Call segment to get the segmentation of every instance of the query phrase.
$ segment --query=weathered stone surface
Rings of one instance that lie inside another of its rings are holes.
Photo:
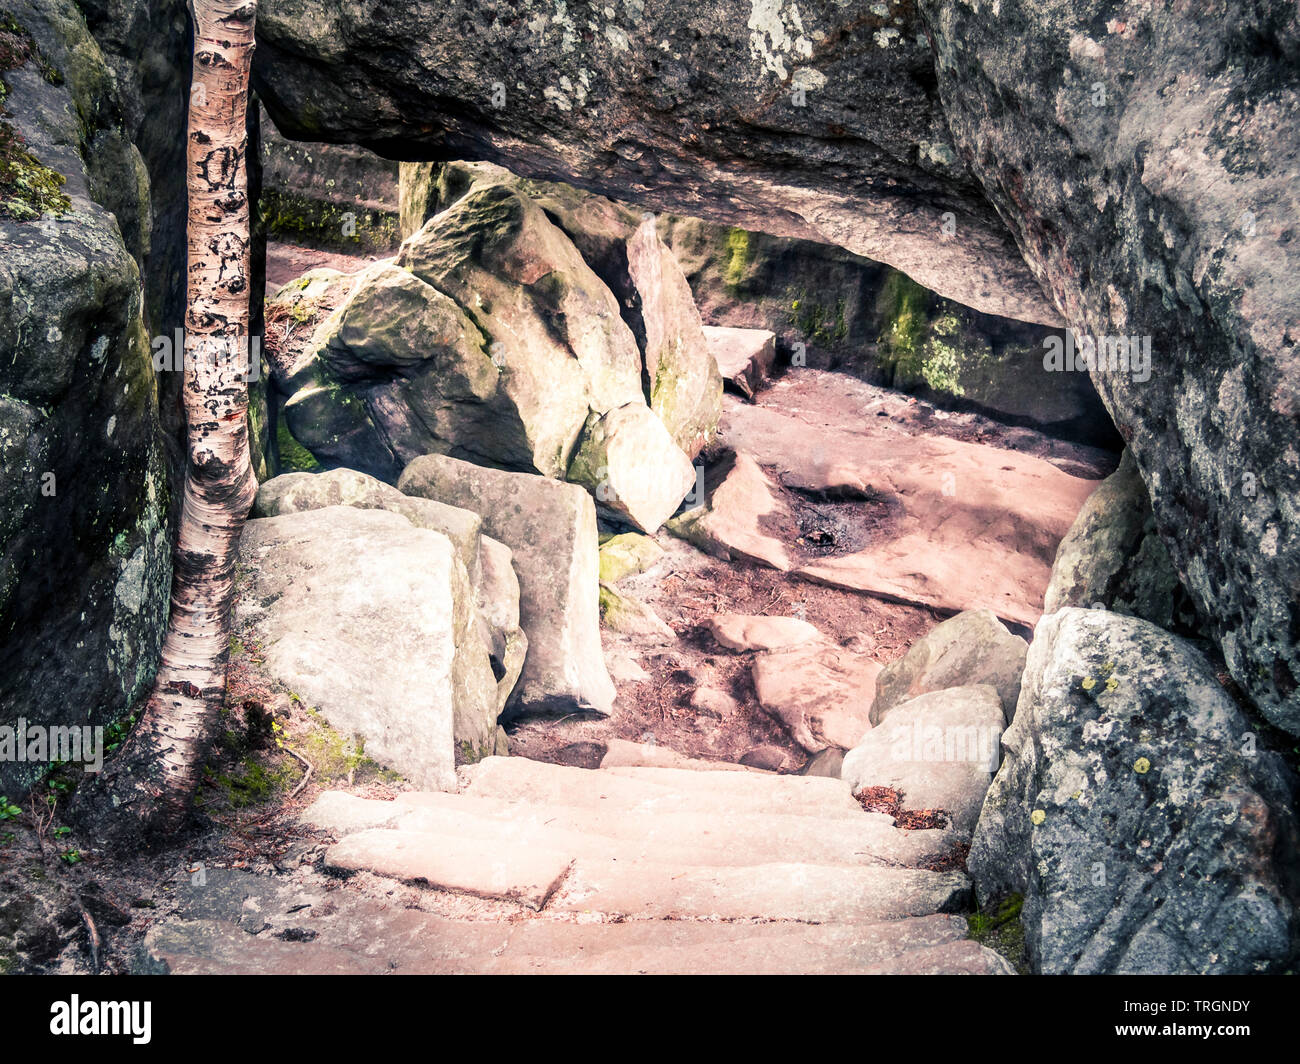
[[[730,466],[722,466],[705,480],[705,500],[693,499],[694,505],[665,525],[667,531],[722,559],[741,559],[756,562],[783,571],[790,570],[792,563],[786,544],[798,537],[798,526],[793,514],[765,473],[749,455],[737,454]],[[786,532],[785,539],[771,533],[773,528]]]
[[[640,299],[639,311],[645,334],[643,361],[651,409],[660,417],[675,441],[689,457],[695,457],[715,434],[721,411],[722,380],[710,346],[703,331],[700,316],[690,288],[674,256],[658,235],[653,215],[643,220],[627,245],[628,271]]]
[[[602,414],[628,403],[641,402],[640,358],[633,335],[620,316],[616,301],[565,236],[529,198],[504,185],[492,185],[471,192],[432,220],[402,246],[396,264],[455,300],[493,342],[494,363],[526,429],[530,465],[545,476],[563,476],[588,413]]]
[[[1003,737],[1004,759],[981,813],[968,864],[983,902],[1014,891],[1024,894],[1023,922],[1032,967],[1044,973],[1238,973],[1281,970],[1294,955],[1296,828],[1293,806],[1294,780],[1278,756],[1257,745],[1257,731],[1218,682],[1209,663],[1187,643],[1142,620],[1102,611],[1068,608],[1042,618],[1030,650],[1015,721]]]
[[[722,646],[733,651],[773,650],[790,647],[821,639],[821,634],[816,627],[799,618],[772,616],[752,616],[736,614],[721,614],[707,619],[706,625],[714,639]]]
[[[519,584],[512,565],[512,553],[507,546],[481,534],[482,520],[475,512],[433,500],[409,496],[381,481],[348,468],[316,473],[285,473],[260,485],[250,516],[269,517],[341,505],[365,509],[382,509],[404,516],[412,525],[442,533],[450,540],[475,587],[478,633],[490,653],[498,679],[497,710],[500,714],[519,676],[527,650],[527,638],[519,624]]]
[[[811,645],[757,655],[753,661],[752,672],[756,694],[761,707],[783,724],[797,743],[810,753],[816,753],[828,747],[854,748],[871,728],[870,711],[875,692],[875,681],[883,666],[865,656],[843,647]]]
[[[746,771],[745,767],[729,762],[694,758],[683,755],[669,748],[657,744],[635,742],[611,737],[606,743],[606,752],[601,761],[600,768],[629,767],[659,767],[689,769],[700,771]]]
[[[1150,362],[1108,358],[1090,374],[1133,453],[1150,495],[1158,529],[1202,616],[1212,622],[1231,671],[1272,722],[1300,735],[1300,514],[1300,450],[1294,445],[1300,401],[1294,309],[1300,284],[1300,243],[1292,238],[1300,204],[1298,31],[1294,5],[1279,2],[1138,8],[1121,0],[1099,0],[1079,10],[1019,0],[1000,3],[998,17],[955,0],[920,0],[935,47],[939,89],[953,141],[1018,239],[1027,261],[1071,326],[1084,336],[1135,338]]]
[[[390,253],[400,241],[398,213],[398,163],[350,145],[329,145],[291,141],[282,137],[265,115],[261,123],[262,193],[258,205],[270,237],[292,244],[335,249],[352,253],[371,252]]]
[[[135,259],[149,246],[148,178],[122,128],[121,102],[112,73],[71,0],[18,1],[5,8],[43,56],[0,72],[5,87],[0,138],[13,131],[24,139],[26,156],[8,147],[0,198],[0,724],[103,725],[119,717],[151,684],[167,616],[171,571],[167,484],[150,347],[142,315],[140,276]],[[45,766],[7,760],[0,762],[0,793],[16,798]],[[66,209],[44,215],[26,201],[24,190],[47,187],[51,204],[66,196]]]
[[[877,726],[894,707],[921,694],[973,684],[988,684],[996,687],[1008,724],[1015,713],[1027,648],[1026,641],[1008,631],[991,610],[974,610],[961,613],[941,623],[912,645],[904,656],[886,667],[876,679],[876,698],[871,710],[871,722]]]
[[[513,552],[507,545],[487,536],[480,536],[479,575],[476,589],[478,610],[483,638],[489,647],[497,675],[497,714],[503,713],[521,673],[527,657],[528,639],[521,625],[520,585],[513,561]],[[507,743],[504,730],[497,727],[495,749],[498,754],[504,754]]]
[[[348,506],[364,509],[381,509],[400,514],[417,527],[440,532],[451,540],[459,557],[472,576],[478,573],[482,519],[473,511],[448,505],[435,500],[410,497],[388,484],[354,470],[340,468],[315,474],[299,472],[283,474],[260,485],[250,515],[255,518],[280,516],[335,506]]]
[[[747,398],[752,398],[770,372],[775,362],[775,335],[768,330],[715,326],[705,326],[704,334],[723,380],[730,383]]]
[[[962,940],[911,950],[899,957],[886,962],[868,966],[862,973],[870,975],[890,974],[895,975],[1016,975],[1015,970],[1005,958],[991,949],[969,940]]]
[[[573,243],[585,261],[615,296],[620,313],[635,337],[641,356],[647,401],[664,422],[676,442],[692,459],[715,433],[720,413],[721,382],[705,341],[689,283],[675,257],[657,233],[654,217],[566,184],[520,179],[504,168],[488,163],[449,162],[441,164],[403,163],[403,232],[409,236],[430,218],[477,189],[504,184],[534,200]]]
[[[662,558],[665,552],[653,538],[636,533],[621,533],[604,540],[599,546],[600,580],[610,584],[616,584],[627,577],[646,571]]]
[[[652,861],[603,861],[579,859],[549,905],[555,912],[601,912],[623,917],[638,916],[658,920],[693,918],[754,919],[771,918],[812,922],[859,922],[893,919],[957,910],[971,894],[965,877],[959,873],[941,873],[907,868],[871,867],[837,867],[818,864],[785,863],[742,867],[684,867]],[[758,774],[730,773],[732,778],[757,778]]]
[[[652,535],[672,515],[695,484],[696,472],[687,455],[680,449],[656,414],[638,401],[603,413],[590,415],[567,473],[567,480],[584,486],[593,494],[599,511]]]
[[[875,9],[865,0],[843,4],[820,0],[784,8],[732,0],[691,9],[674,4],[583,15],[530,1],[509,21],[492,9],[465,11],[422,1],[394,11],[371,0],[358,5],[330,0],[268,0],[260,8],[255,81],[277,126],[290,137],[365,143],[392,157],[490,158],[528,176],[565,180],[656,208],[839,245],[897,267],[921,283],[983,310],[1045,321],[1056,320],[952,146],[933,90],[933,61],[923,25],[913,8]],[[493,107],[497,83],[506,97]],[[956,231],[943,232],[947,212]]]
[[[407,881],[422,881],[435,888],[482,897],[514,901],[537,911],[543,908],[570,866],[571,860],[564,852],[547,850],[535,845],[499,845],[487,850],[475,840],[425,832],[373,829],[352,834],[326,852],[326,867],[348,872],[369,871]]]
[[[579,487],[540,476],[489,469],[443,456],[431,455],[413,461],[403,473],[397,487],[406,494],[433,499],[478,512],[489,535],[511,547],[519,580],[521,624],[528,638],[528,655],[506,714],[543,713],[562,715],[579,710],[609,714],[615,693],[603,661],[600,642],[598,588],[598,550],[595,509],[590,496]]]
[[[841,772],[846,751],[838,748],[829,747],[810,757],[808,761],[800,771],[800,775],[832,778],[837,779],[841,778]]]
[[[1157,534],[1148,494],[1131,454],[1126,450],[1118,469],[1092,493],[1059,547],[1044,601],[1044,611],[1049,613],[1066,606],[1100,607],[1116,612],[1140,617],[1168,630],[1196,628],[1195,612],[1171,562],[1167,548]]]
[[[954,830],[967,836],[973,831],[998,761],[1000,739],[1004,728],[1003,709],[996,689],[986,684],[953,687],[917,696],[895,707],[886,719],[863,737],[861,742],[845,755],[840,777],[856,792],[867,787],[889,787],[899,792],[902,810],[943,810]]]
[[[790,486],[862,497],[880,518],[880,528],[847,550],[813,556],[797,573],[815,582],[937,608],[949,613],[989,607],[1006,620],[1032,626],[1039,615],[1056,548],[1096,482],[1069,473],[1036,455],[923,430],[889,416],[890,393],[841,374],[793,369],[760,393],[756,403],[729,402],[726,441]],[[762,521],[766,529],[790,527],[771,512]],[[782,538],[793,544],[803,532],[796,523]]]
[[[677,635],[654,611],[651,607],[638,598],[621,593],[610,585],[602,583],[600,587],[600,604],[602,624],[611,630],[627,635],[638,637],[638,642],[643,641],[660,644],[670,644],[677,641]]]
[[[658,227],[686,273],[702,317],[709,326],[773,332],[777,351],[788,353],[793,365],[846,372],[868,382],[922,395],[940,407],[981,410],[1000,420],[1031,426],[1061,438],[1117,449],[1121,442],[1087,374],[1048,374],[1043,365],[1044,344],[1060,330],[983,313],[941,297],[887,266],[824,243],[790,239],[673,216],[663,216]],[[737,377],[732,383],[744,395],[758,382]]]
[[[335,506],[247,522],[241,542],[242,574],[236,621],[238,628],[261,645],[265,672],[313,705],[339,730],[363,737],[367,754],[427,788],[454,788],[454,760],[472,761],[492,751],[496,726],[496,683],[486,647],[477,636],[474,587],[449,538],[388,511]]]

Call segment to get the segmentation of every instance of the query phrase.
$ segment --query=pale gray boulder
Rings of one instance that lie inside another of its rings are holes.
[[[1008,724],[1014,715],[1027,648],[1025,640],[1011,633],[990,609],[965,611],[945,620],[913,644],[906,654],[886,667],[877,679],[875,700],[871,712],[872,723],[878,725],[894,707],[918,695],[971,684],[990,684],[997,688]]]
[[[335,729],[363,738],[367,755],[427,789],[454,789],[456,761],[472,761],[491,753],[495,742],[497,690],[487,648],[476,634],[475,593],[467,571],[450,540],[439,532],[418,528],[400,514],[342,506],[248,521],[241,539],[236,629],[260,645],[265,673],[319,710]]]
[[[900,792],[902,810],[943,810],[952,829],[967,836],[973,831],[997,764],[1004,723],[1002,705],[997,690],[987,683],[949,688],[917,696],[893,708],[885,721],[865,734],[861,742],[845,755],[840,777],[856,792],[867,787],[888,787]]]
[[[591,414],[566,478],[585,487],[594,495],[599,512],[651,535],[670,518],[697,481],[695,468],[654,412],[641,403],[631,403],[602,414]]]
[[[608,715],[616,695],[601,653],[598,577],[599,565],[595,506],[589,494],[580,487],[536,475],[500,471],[437,455],[428,455],[408,464],[397,485],[404,493],[474,510],[482,517],[484,531],[511,548],[520,583],[520,620],[528,639],[528,651],[521,677],[505,713],[508,717],[530,714],[564,715],[578,710]]]

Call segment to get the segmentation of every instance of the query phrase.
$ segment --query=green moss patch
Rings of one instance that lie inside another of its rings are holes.
[[[728,231],[726,238],[726,262],[723,269],[723,280],[728,289],[735,290],[743,283],[752,258],[750,243],[750,233],[744,229],[733,228]]]
[[[277,424],[277,442],[279,462],[279,472],[319,472],[323,468],[309,450],[296,440],[291,433],[285,421],[282,417]]]
[[[1030,974],[1023,927],[1020,920],[1024,898],[1019,894],[1011,894],[987,910],[967,915],[968,937],[1004,956],[1013,966],[1019,974]]]
[[[259,198],[258,209],[269,235],[293,244],[351,252],[390,252],[400,244],[400,225],[397,213],[367,209],[286,193],[276,188],[264,188]]]

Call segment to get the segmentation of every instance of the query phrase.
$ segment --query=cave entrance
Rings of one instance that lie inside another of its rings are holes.
[[[980,313],[929,292],[896,270],[832,247],[625,207],[566,186],[521,181],[485,164],[423,164],[409,171],[357,150],[280,142],[271,130],[265,150],[269,291],[290,282],[268,309],[268,456],[279,469],[355,468],[393,484],[411,458],[433,448],[488,466],[537,473],[518,461],[482,456],[482,442],[401,442],[413,425],[428,428],[452,403],[427,412],[396,386],[415,376],[405,355],[377,375],[373,361],[338,370],[335,391],[364,412],[365,429],[339,433],[336,414],[299,402],[305,344],[348,296],[348,278],[395,254],[400,236],[436,220],[489,175],[541,205],[546,221],[610,291],[641,353],[641,383],[656,413],[649,350],[672,303],[664,271],[682,278],[698,316],[705,344],[726,383],[716,430],[693,460],[699,480],[675,514],[650,536],[597,499],[602,655],[616,693],[610,716],[581,712],[503,715],[511,753],[573,766],[715,762],[786,772],[836,774],[844,752],[868,727],[876,677],[944,619],[965,610],[990,609],[1009,630],[1028,637],[1040,611],[1057,544],[1095,486],[1117,466],[1121,441],[1086,373],[1051,372],[1043,357],[1060,331]],[[637,279],[633,233],[663,249],[654,292]],[[559,314],[546,327],[563,335],[575,323]],[[474,321],[491,339],[491,313]],[[274,415],[287,402],[299,421]]]

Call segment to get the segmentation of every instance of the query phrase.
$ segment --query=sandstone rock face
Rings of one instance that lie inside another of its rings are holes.
[[[712,555],[725,559],[741,559],[756,562],[783,571],[789,570],[793,564],[785,544],[798,538],[798,527],[793,514],[761,467],[747,454],[737,454],[729,467],[722,467],[713,474],[721,480],[714,484],[705,483],[706,499],[692,499],[695,504],[667,524],[667,530]],[[772,534],[773,528],[785,531],[785,536]]]
[[[521,625],[519,580],[514,568],[512,550],[504,544],[487,536],[480,536],[480,573],[477,585],[477,601],[482,635],[490,650],[497,675],[497,716],[503,712],[522,671],[528,648],[527,637]],[[497,728],[497,754],[505,754],[509,750],[503,729]]]
[[[488,158],[527,176],[566,180],[652,207],[840,245],[902,269],[915,280],[982,310],[1051,322],[1056,320],[951,144],[933,91],[933,63],[924,27],[911,7],[887,9],[864,0],[759,5],[733,0],[694,9],[673,3],[582,14],[529,0],[507,21],[493,9],[467,11],[422,1],[395,11],[375,0],[267,0],[260,8],[255,82],[278,128],[290,137],[367,144],[388,155]],[[951,214],[952,236],[944,234],[945,214]]]
[[[305,143],[286,140],[264,116],[261,125],[262,193],[258,204],[270,236],[292,244],[331,248],[351,253],[371,251],[390,254],[399,242],[398,197],[398,164],[352,146]]]
[[[1209,663],[1190,645],[1144,621],[1103,611],[1068,608],[1042,618],[1031,646],[1015,720],[1003,737],[1004,759],[981,813],[968,865],[984,903],[1012,891],[1024,894],[1023,922],[1032,966],[1043,973],[1239,973],[1280,970],[1292,955],[1296,832],[1291,777],[1278,757],[1263,749],[1250,722],[1219,684]]]
[[[148,182],[136,151],[125,137],[114,79],[75,5],[64,0],[6,5],[37,55],[0,73],[6,87],[0,137],[12,130],[25,140],[26,158],[7,155],[7,178],[0,190],[0,586],[0,724],[106,725],[120,716],[151,684],[167,616],[171,571],[167,486],[149,341],[142,317],[140,277],[135,259],[149,244]],[[6,760],[0,764],[0,792],[16,799],[43,767]],[[48,187],[50,212],[28,200],[23,189]]]
[[[535,475],[504,472],[432,454],[411,462],[397,484],[402,492],[472,510],[482,517],[484,531],[512,549],[519,579],[521,624],[528,638],[528,652],[520,680],[507,708],[508,717],[529,713],[562,715],[576,711],[610,713],[615,693],[602,658],[599,627],[598,550],[595,509],[590,496],[579,487]]]
[[[706,338],[692,292],[673,255],[657,234],[654,216],[645,218],[627,244],[628,269],[633,284],[640,297],[640,315],[645,333],[643,356],[644,371],[650,387],[650,408],[659,416],[678,445],[691,457],[695,457],[715,433],[721,410],[722,379]]]
[[[954,830],[968,836],[974,829],[998,761],[1000,740],[1004,727],[1002,703],[995,688],[986,684],[953,687],[917,696],[895,707],[884,722],[870,731],[845,756],[840,775],[855,792],[868,787],[888,787],[900,793],[902,810],[942,810]]]
[[[874,696],[876,678],[882,668],[880,664],[850,649],[808,643],[794,648],[756,655],[751,671],[760,707],[784,725],[794,740],[811,754],[830,747],[853,749],[871,728],[869,713]]]
[[[334,506],[247,522],[239,554],[245,571],[237,608],[236,626],[260,641],[267,673],[318,708],[335,729],[363,737],[367,754],[426,788],[455,789],[455,763],[491,755],[496,741],[497,689],[487,647],[477,638],[475,589],[449,538],[385,511]]]
[[[1300,244],[1291,238],[1300,203],[1297,97],[1300,37],[1293,4],[1214,4],[1139,10],[1121,0],[1100,0],[1077,12],[1024,0],[1000,3],[998,17],[955,0],[923,0],[919,5],[933,35],[941,99],[957,147],[1012,230],[1031,268],[1073,328],[1089,338],[1131,337],[1148,347],[1150,365],[1111,357],[1090,371],[1149,489],[1157,527],[1202,616],[1211,619],[1232,674],[1274,724],[1300,734],[1300,540],[1295,500],[1300,489],[1300,452],[1295,445],[1300,376],[1293,313],[1300,281]]]
[[[1195,614],[1170,560],[1168,550],[1157,534],[1147,491],[1130,452],[1126,451],[1118,469],[1091,494],[1058,549],[1050,583],[1045,594],[1044,611],[1049,613],[1066,606],[1100,607],[1116,612],[1140,617],[1169,630],[1195,628]]]
[[[991,685],[997,690],[1007,723],[1013,718],[1019,694],[1027,649],[1026,641],[1008,631],[991,610],[975,610],[961,613],[941,623],[916,642],[905,655],[885,668],[877,679],[875,700],[871,710],[871,723],[879,725],[895,707],[919,695],[967,685]]]

